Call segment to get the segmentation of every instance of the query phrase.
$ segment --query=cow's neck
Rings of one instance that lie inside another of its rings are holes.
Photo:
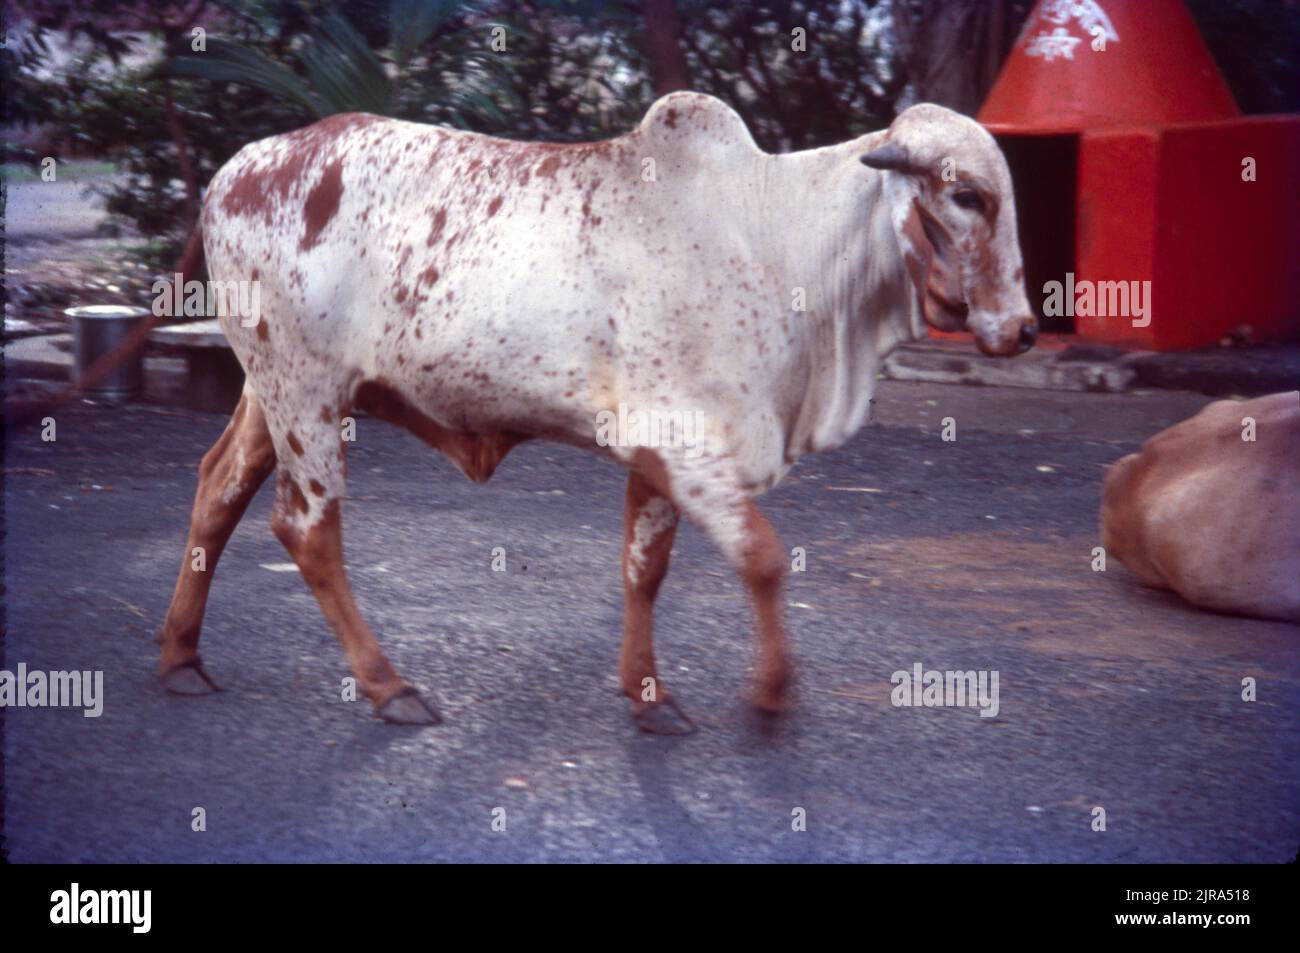
[[[790,423],[786,456],[791,460],[807,452],[832,448],[850,437],[866,421],[880,366],[891,349],[924,333],[915,295],[911,288],[881,186],[883,176],[862,166],[859,159],[884,133],[874,133],[838,146],[764,158],[763,234],[784,236],[767,247],[777,250],[770,266],[788,303],[799,288],[805,289],[806,311],[792,313],[796,345],[787,356],[785,372],[794,386],[784,389],[793,406],[780,408]]]

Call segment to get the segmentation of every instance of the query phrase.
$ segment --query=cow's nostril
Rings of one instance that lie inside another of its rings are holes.
[[[1019,332],[1019,351],[1022,353],[1027,351],[1033,347],[1039,335],[1037,324],[1033,322],[1027,322],[1021,325]]]

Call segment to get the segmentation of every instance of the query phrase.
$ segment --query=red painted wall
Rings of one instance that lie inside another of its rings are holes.
[[[1250,324],[1256,342],[1300,342],[1300,210],[1295,177],[1300,173],[1300,116],[1272,116],[1154,129],[1140,129],[1084,134],[1079,164],[1080,207],[1076,279],[1152,281],[1152,318],[1149,327],[1133,328],[1131,318],[1076,317],[1076,329],[1081,338],[1110,344],[1165,350],[1213,346],[1229,331]],[[1256,159],[1256,182],[1242,181],[1243,161],[1247,156]]]
[[[1161,302],[1160,289],[1154,282],[1156,263],[1157,174],[1160,139],[1157,129],[1136,129],[1124,131],[1086,133],[1081,139],[1078,166],[1078,220],[1075,273],[1076,281],[1152,281],[1152,299]],[[1080,338],[1110,344],[1147,348],[1154,347],[1157,316],[1153,310],[1151,325],[1145,328],[1133,328],[1131,319],[1122,317],[1075,316],[1075,329]]]
[[[1156,278],[1158,283],[1155,339],[1160,350],[1211,345],[1236,326],[1250,324],[1256,342],[1300,342],[1300,192],[1300,116],[1269,116],[1169,129],[1164,132],[1161,153]],[[1243,161],[1247,156],[1256,159],[1255,182],[1242,181]],[[1170,296],[1167,304],[1161,303],[1161,293]]]

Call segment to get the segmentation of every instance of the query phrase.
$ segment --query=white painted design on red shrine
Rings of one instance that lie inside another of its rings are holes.
[[[1105,11],[1096,0],[1052,0],[1043,7],[1040,19],[1044,24],[1051,25],[1050,31],[1046,28],[1032,37],[1024,48],[1027,56],[1042,56],[1047,63],[1059,58],[1073,60],[1075,47],[1086,39],[1102,39],[1103,43],[1119,41],[1119,37]],[[1076,23],[1083,36],[1074,35],[1068,27]]]

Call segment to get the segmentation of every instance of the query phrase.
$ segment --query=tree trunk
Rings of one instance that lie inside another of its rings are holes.
[[[674,91],[691,89],[692,83],[691,76],[680,41],[681,26],[674,0],[643,0],[642,4],[645,26],[645,50],[655,92],[658,97]]]
[[[167,125],[176,149],[180,175],[186,190],[186,214],[191,230],[197,221],[201,203],[200,187],[191,157],[191,152],[173,97],[170,79],[162,79],[164,95],[164,109]]]
[[[922,0],[918,3],[896,3],[896,28],[907,54],[909,102],[933,102],[969,115],[975,114],[995,81],[1001,66],[1029,12],[1031,0]]]

